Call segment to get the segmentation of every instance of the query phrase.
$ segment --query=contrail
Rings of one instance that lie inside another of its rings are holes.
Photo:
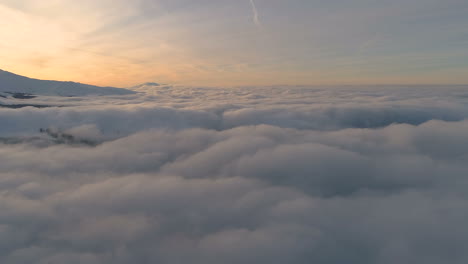
[[[259,18],[258,10],[257,10],[254,0],[250,0],[251,8],[252,6],[253,16],[253,20],[256,26],[260,28],[262,26],[260,21]]]

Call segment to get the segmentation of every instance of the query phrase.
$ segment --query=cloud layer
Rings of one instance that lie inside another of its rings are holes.
[[[467,263],[468,233],[464,227],[468,212],[466,191],[468,170],[468,112],[464,87],[284,87],[227,89],[174,87],[162,87],[136,95],[94,98],[35,98],[36,102],[53,100],[64,107],[44,108],[0,109],[0,165],[0,262],[5,263],[306,263]],[[39,132],[39,128],[49,128],[78,140],[61,141]],[[81,144],[78,138],[97,142],[96,146]]]

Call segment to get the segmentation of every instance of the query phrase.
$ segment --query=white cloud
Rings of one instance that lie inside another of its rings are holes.
[[[66,107],[38,109],[34,108],[1,109],[0,180],[0,262],[5,263],[290,263],[466,263],[468,257],[464,248],[468,241],[465,223],[468,215],[466,189],[468,170],[468,126],[464,87],[359,87],[215,88],[160,87],[153,91],[136,95],[90,98],[64,98],[38,97],[27,102],[54,102]],[[74,137],[74,141],[61,142],[37,131],[49,127]],[[79,140],[93,140],[100,144],[91,147]]]

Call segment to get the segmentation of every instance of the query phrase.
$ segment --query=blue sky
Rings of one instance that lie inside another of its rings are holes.
[[[155,81],[196,85],[248,85],[311,84],[468,83],[468,1],[456,0],[326,0],[235,0],[197,0],[145,0],[129,1],[119,0],[83,1],[59,0],[0,0],[1,33],[0,48],[1,68],[34,77],[50,79],[69,79],[105,85],[127,86],[145,81]]]

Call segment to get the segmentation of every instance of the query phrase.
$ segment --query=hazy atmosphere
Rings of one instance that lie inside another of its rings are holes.
[[[155,81],[191,85],[289,85],[362,84],[466,84],[468,67],[468,1],[464,0],[218,0],[80,0],[0,0],[1,34],[0,51],[1,68],[23,75],[44,79],[71,80],[109,86],[126,87],[149,81]]]
[[[468,77],[468,2],[459,0],[328,0],[260,0],[138,1],[0,0],[0,263],[13,264],[187,264],[313,264],[468,264]]]

